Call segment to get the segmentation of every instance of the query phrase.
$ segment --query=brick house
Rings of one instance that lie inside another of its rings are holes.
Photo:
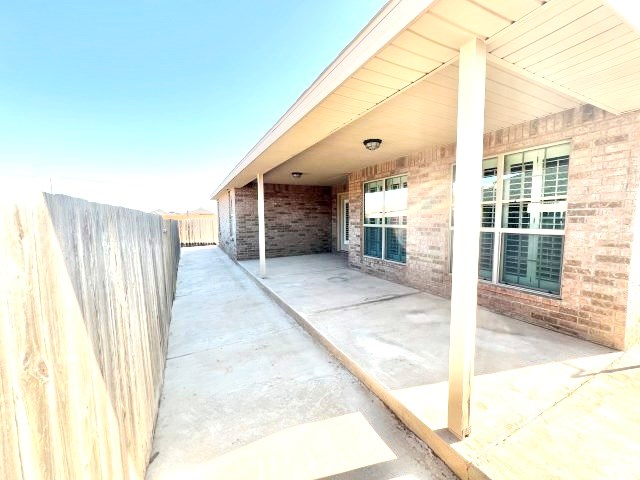
[[[476,305],[538,325],[618,349],[626,349],[640,341],[640,210],[637,205],[640,179],[640,32],[629,21],[629,14],[601,0],[529,0],[516,2],[453,0],[412,2],[391,0],[234,169],[212,195],[219,203],[220,245],[233,259],[242,259],[270,257],[344,251],[351,267],[452,299],[452,352],[456,334],[473,328]],[[378,149],[365,148],[364,140],[382,140]]]

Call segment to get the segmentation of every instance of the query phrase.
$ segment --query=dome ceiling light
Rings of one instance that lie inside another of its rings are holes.
[[[375,139],[371,138],[373,139],[367,139],[363,141],[364,146],[370,151],[377,150],[380,146],[383,140],[379,139]]]

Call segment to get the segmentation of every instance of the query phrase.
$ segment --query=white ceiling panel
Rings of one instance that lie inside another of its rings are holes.
[[[630,27],[625,24],[620,24],[615,27],[599,34],[594,35],[587,40],[549,56],[534,63],[528,65],[520,64],[525,68],[533,73],[546,78],[550,75],[573,67],[601,54],[607,54],[620,48],[624,48],[625,45],[636,40],[636,34]]]
[[[474,3],[468,0],[447,0],[449,1],[438,2],[429,10],[446,22],[472,32],[476,35],[482,37],[487,38],[511,24],[512,20],[501,15],[482,6],[482,4]]]
[[[552,0],[527,17],[521,24],[517,23],[505,33],[499,34],[488,42],[489,52],[494,56],[522,70],[533,79],[537,78],[547,86],[557,85],[558,90],[609,111],[617,113],[639,109],[640,104],[635,97],[627,98],[615,97],[610,94],[636,81],[640,72],[640,32],[634,29],[602,0]]]
[[[418,55],[421,55],[439,62],[444,63],[457,56],[458,52],[457,48],[444,45],[429,39],[409,29],[399,34],[394,40],[390,47],[395,46]],[[382,56],[386,49],[377,55]]]
[[[557,30],[541,39],[521,48],[502,58],[525,68],[544,59],[552,57],[563,51],[580,44],[619,25],[620,21],[615,15],[611,15],[607,10],[602,7],[594,10]]]
[[[384,161],[401,157],[431,145],[455,142],[457,109],[457,81],[458,69],[456,65],[451,65],[411,87],[350,124],[338,130],[322,141],[302,152],[265,175],[265,181],[272,183],[289,183],[331,185],[345,173]],[[577,101],[556,93],[490,64],[487,71],[487,90],[485,124],[493,129],[505,127],[579,105]],[[372,152],[365,149],[361,142],[367,138],[383,138],[383,145],[378,151]],[[291,178],[291,171],[304,171],[303,178],[296,180]],[[540,97],[532,99],[531,91]]]
[[[544,0],[476,0],[476,3],[483,6],[487,9],[513,22],[521,18],[530,13],[543,4]]]

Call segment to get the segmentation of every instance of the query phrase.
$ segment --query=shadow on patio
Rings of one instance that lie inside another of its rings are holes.
[[[471,436],[461,442],[447,431],[447,393],[450,305],[448,300],[361,273],[347,267],[343,257],[329,254],[268,259],[266,279],[257,278],[258,261],[239,262],[276,300],[337,357],[463,478],[629,478],[629,472],[640,472],[632,450],[640,443],[638,423],[631,408],[624,408],[640,391],[640,373],[636,367],[638,352],[626,354],[480,309],[476,339],[476,361]],[[604,434],[609,438],[608,448],[603,448],[600,440]],[[602,414],[595,419],[591,414],[595,409]],[[555,424],[548,425],[549,418],[555,418]],[[624,388],[612,387],[621,381]],[[567,456],[557,455],[567,449]]]

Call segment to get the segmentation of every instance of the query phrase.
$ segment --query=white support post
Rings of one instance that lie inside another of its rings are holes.
[[[448,429],[457,437],[462,439],[470,434],[470,423],[471,395],[474,365],[477,306],[477,294],[481,200],[481,190],[486,70],[486,45],[482,39],[473,39],[460,48],[458,99],[456,165],[454,212],[455,233],[453,247],[449,372]]]
[[[266,276],[266,253],[265,230],[265,214],[264,191],[264,174],[257,174],[258,198],[258,212],[259,234],[259,249],[260,277],[265,278]]]

